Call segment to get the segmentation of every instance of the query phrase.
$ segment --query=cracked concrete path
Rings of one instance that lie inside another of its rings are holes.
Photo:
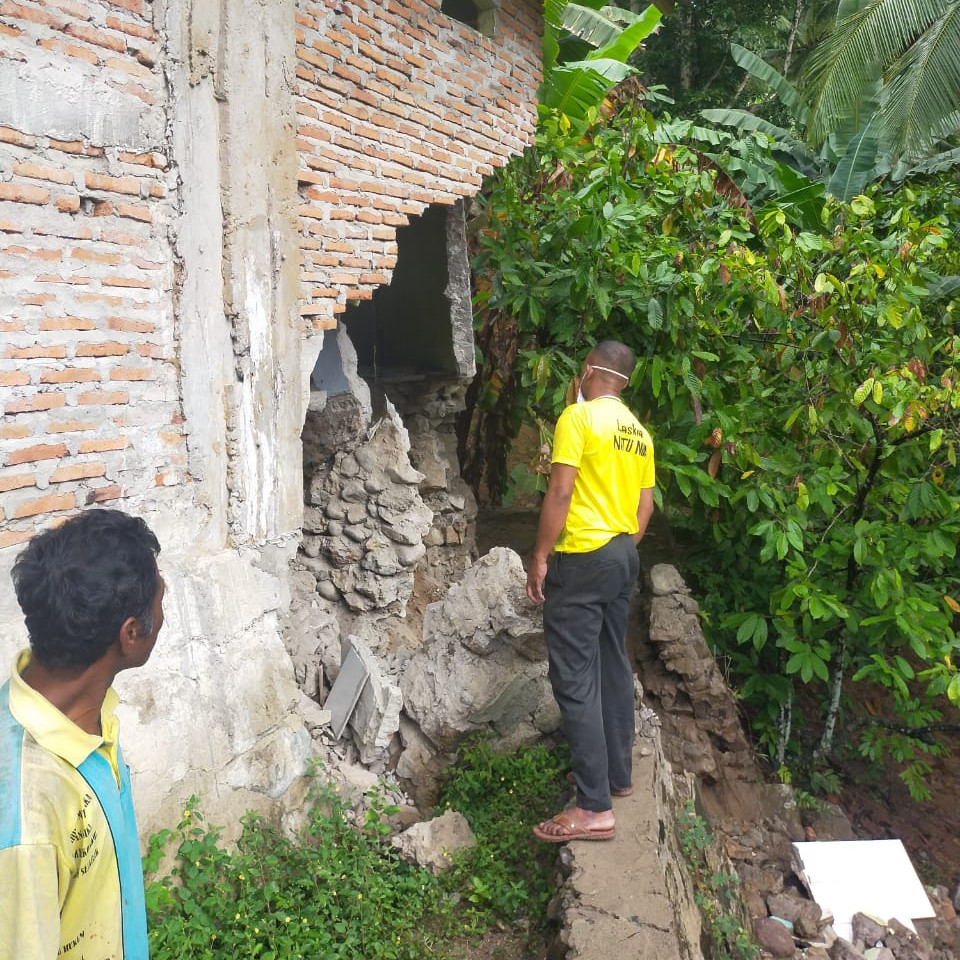
[[[567,948],[566,960],[689,960],[700,955],[678,929],[677,916],[664,871],[665,860],[663,811],[658,801],[657,764],[662,761],[648,740],[639,740],[634,751],[634,795],[613,800],[617,829],[615,838],[609,841],[571,841],[563,858],[571,870],[561,894],[563,928],[560,939]]]

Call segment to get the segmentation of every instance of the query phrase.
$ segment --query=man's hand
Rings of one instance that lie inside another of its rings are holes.
[[[544,604],[543,585],[547,568],[547,558],[557,541],[564,527],[578,471],[577,467],[560,463],[553,463],[547,491],[545,495],[540,517],[537,536],[527,575],[527,597],[536,604]]]
[[[547,568],[547,558],[535,555],[531,559],[528,567],[526,591],[528,598],[536,604],[543,604],[544,600],[543,590],[542,590]]]

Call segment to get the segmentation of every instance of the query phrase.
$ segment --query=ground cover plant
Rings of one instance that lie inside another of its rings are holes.
[[[754,960],[759,954],[759,950],[746,928],[739,879],[735,871],[728,872],[717,868],[717,858],[714,851],[715,841],[705,821],[697,812],[693,800],[687,800],[677,819],[677,831],[682,854],[693,884],[695,900],[705,921],[711,946],[710,955],[713,960]]]
[[[484,743],[465,746],[462,759],[450,777],[441,806],[460,810],[470,821],[479,843],[441,877],[402,861],[389,843],[389,817],[395,812],[375,790],[368,797],[367,811],[354,824],[350,807],[320,772],[311,793],[305,825],[291,837],[256,814],[246,814],[239,842],[232,848],[221,841],[221,828],[207,824],[195,798],[189,802],[176,829],[160,831],[151,838],[145,864],[149,935],[152,960],[298,960],[302,958],[412,960],[455,957],[490,926],[516,929],[520,936],[543,931],[556,851],[532,839],[529,827],[553,812],[560,783],[560,760],[543,746],[499,755]],[[166,852],[174,854],[169,873],[158,870]]]
[[[791,768],[825,763],[847,744],[877,764],[895,761],[912,792],[920,797],[939,726],[956,721],[948,699],[960,700],[954,620],[960,608],[956,555],[960,534],[960,373],[957,319],[960,251],[953,238],[960,211],[957,182],[946,175],[885,190],[876,184],[848,203],[822,196],[813,219],[793,217],[795,198],[772,196],[753,208],[713,157],[664,138],[656,117],[634,105],[581,133],[558,114],[543,115],[535,146],[490,181],[477,238],[477,341],[483,359],[460,437],[465,476],[496,499],[506,490],[503,449],[522,423],[538,424],[545,444],[566,398],[570,378],[594,342],[611,337],[632,345],[640,360],[624,398],[651,427],[657,449],[658,503],[692,546],[685,560],[702,602],[708,635],[754,720],[759,744],[788,777]],[[847,708],[851,684],[873,685],[873,712],[854,717]]]

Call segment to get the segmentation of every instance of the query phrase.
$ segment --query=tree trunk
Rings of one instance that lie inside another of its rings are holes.
[[[796,0],[794,14],[787,40],[784,57],[783,68],[782,73],[784,77],[789,77],[789,71],[796,39],[801,21],[806,8],[806,0]]]
[[[789,742],[792,730],[792,706],[793,692],[792,687],[787,702],[780,707],[778,723],[778,740],[776,758],[778,769],[784,767],[786,750]]]
[[[814,751],[814,758],[819,759],[828,755],[831,750],[838,715],[843,684],[846,646],[846,631],[842,631],[834,660],[831,695],[829,707],[822,735],[817,747]]]
[[[695,29],[695,13],[692,3],[687,2],[682,5],[677,19],[679,39],[678,49],[679,63],[679,78],[681,89],[687,91],[692,89],[694,81],[693,49]]]

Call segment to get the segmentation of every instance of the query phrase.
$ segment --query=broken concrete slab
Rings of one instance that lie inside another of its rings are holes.
[[[349,721],[354,741],[359,749],[361,762],[370,763],[382,754],[399,728],[400,712],[403,705],[403,698],[399,687],[382,670],[380,661],[361,638],[351,634],[348,638],[351,653],[362,662],[368,678],[360,690],[355,709]]]
[[[428,869],[435,874],[450,868],[454,863],[452,855],[476,845],[476,839],[465,817],[457,811],[447,810],[442,815],[431,820],[415,824],[397,836],[393,837],[391,842],[399,851],[403,858]]]
[[[324,705],[331,715],[331,729],[337,740],[341,737],[348,723],[368,678],[368,668],[354,648],[350,645],[343,660],[336,680]]]
[[[525,597],[525,574],[519,555],[505,548],[496,548],[468,569],[444,599],[428,606],[424,621],[424,645],[408,661],[400,681],[407,712],[438,750],[451,751],[469,734],[492,731],[504,748],[534,741],[560,724],[547,677],[547,664],[539,611]],[[539,644],[540,656],[533,652]]]

